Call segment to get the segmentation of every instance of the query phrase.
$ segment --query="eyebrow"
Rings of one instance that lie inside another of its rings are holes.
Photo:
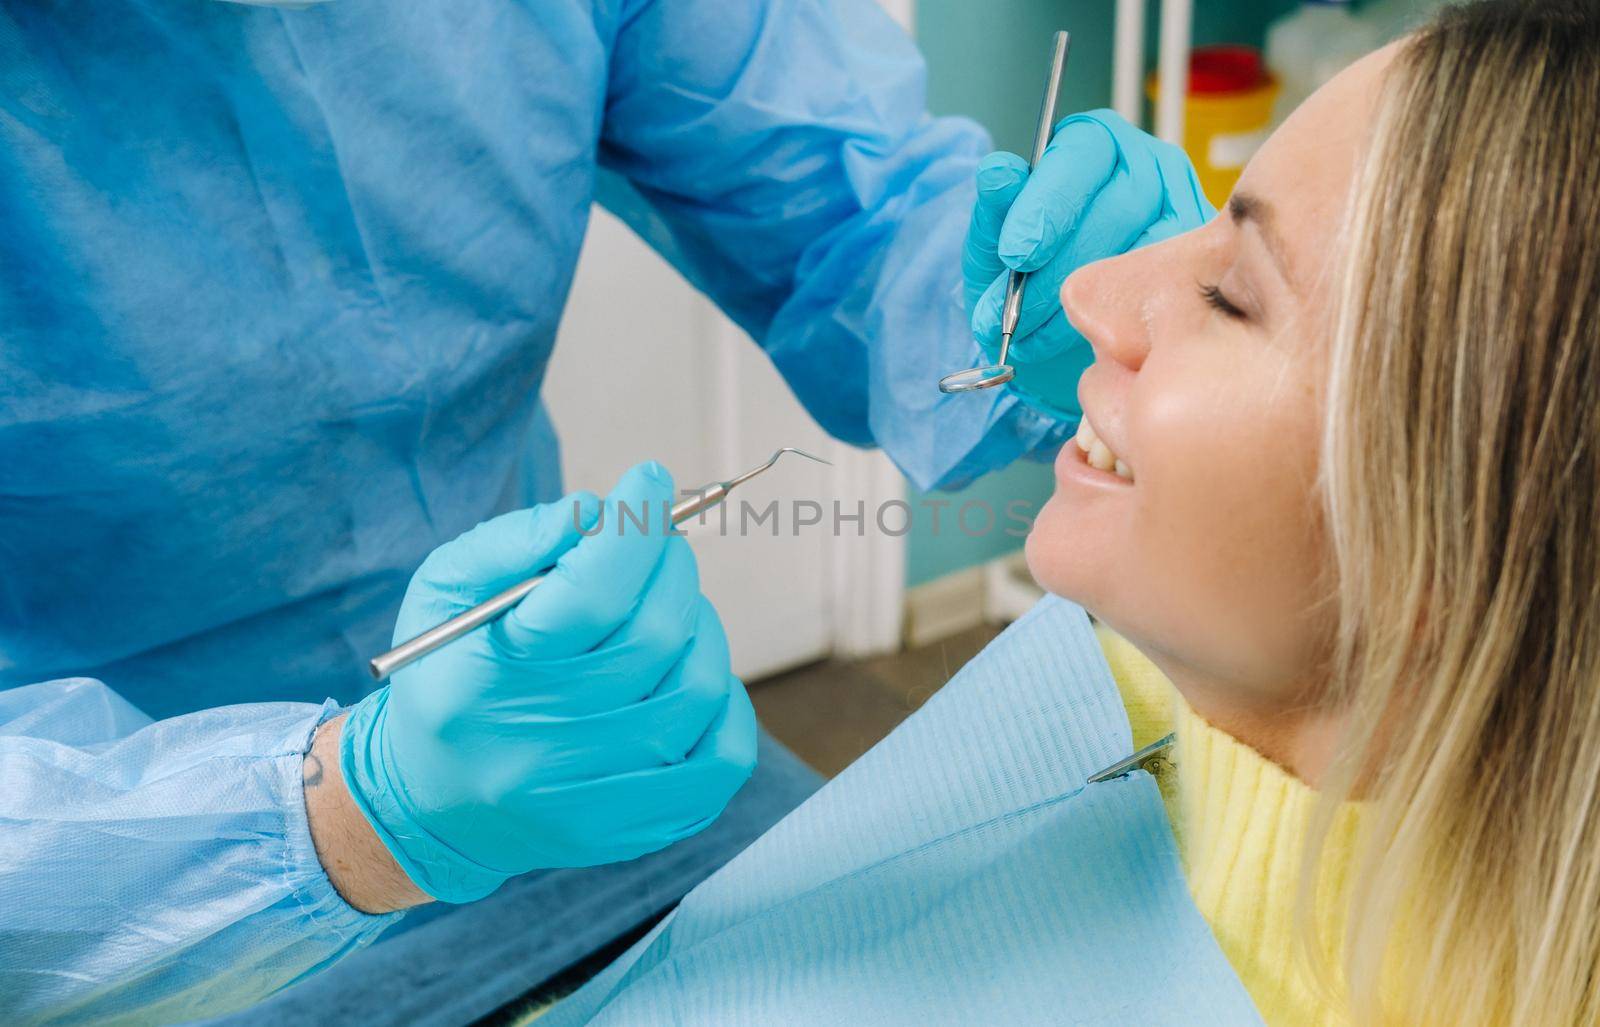
[[[1286,255],[1286,251],[1281,237],[1276,230],[1273,207],[1260,197],[1247,193],[1234,193],[1227,202],[1227,210],[1236,226],[1249,222],[1254,223],[1261,233],[1270,254],[1278,265],[1285,279],[1293,285],[1294,281]]]

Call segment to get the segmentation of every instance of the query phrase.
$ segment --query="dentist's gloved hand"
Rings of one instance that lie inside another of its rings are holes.
[[[1069,325],[1058,296],[1066,277],[1079,267],[1201,226],[1216,213],[1200,189],[1191,164],[1182,149],[1150,137],[1107,109],[1067,117],[1059,125],[1038,167],[1030,174],[1025,159],[1002,151],[982,160],[977,175],[978,197],[963,256],[964,293],[973,333],[991,360],[997,357],[1001,338],[1000,324],[1009,269],[1030,272],[1020,319],[1008,360],[1017,370],[1011,386],[1029,404],[1053,416],[1075,421],[1081,416],[1076,394],[1078,378],[1093,358],[1086,341]]]
[[[432,552],[412,579],[396,627],[396,641],[413,636],[554,563],[547,579],[509,613],[402,670],[354,709],[343,727],[340,762],[350,791],[390,853],[417,886],[439,900],[465,902],[487,895],[508,877],[539,868],[584,866],[633,859],[695,833],[714,821],[754,769],[756,720],[743,686],[730,672],[728,646],[718,616],[700,591],[695,559],[684,538],[668,535],[665,511],[674,498],[672,479],[658,464],[645,464],[627,471],[606,502],[599,532],[600,502],[589,493],[493,519]],[[648,532],[636,521],[647,510]],[[617,516],[623,504],[633,519]]]

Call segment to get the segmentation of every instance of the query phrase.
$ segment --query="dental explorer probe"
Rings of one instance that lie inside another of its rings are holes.
[[[383,680],[397,671],[499,616],[513,607],[538,586],[547,575],[541,573],[512,586],[481,603],[418,635],[369,661],[368,669],[374,679]],[[670,522],[675,526],[722,503],[733,489],[770,469],[784,453],[793,453],[824,464],[829,461],[792,447],[785,447],[775,451],[767,461],[728,480],[707,484],[671,507]]]
[[[1010,381],[1014,376],[1014,368],[1007,363],[1010,344],[1018,326],[1027,274],[1012,269],[1008,274],[1006,296],[1001,319],[1001,342],[996,363],[949,374],[939,381],[939,390],[945,393],[960,393],[990,388]],[[1053,37],[1051,70],[1042,104],[1029,169],[1037,168],[1050,141],[1070,42],[1070,33],[1059,30]]]

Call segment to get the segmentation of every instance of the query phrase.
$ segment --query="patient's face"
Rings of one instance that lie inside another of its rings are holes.
[[[1078,446],[1069,442],[1056,462],[1057,487],[1028,540],[1028,562],[1041,585],[1081,603],[1153,658],[1203,714],[1220,706],[1268,708],[1304,700],[1315,687],[1332,624],[1316,483],[1328,336],[1334,304],[1331,281],[1344,209],[1389,53],[1379,52],[1348,70],[1301,107],[1255,156],[1240,179],[1231,206],[1205,227],[1157,245],[1083,268],[1066,281],[1062,296],[1067,314],[1092,345],[1096,358],[1078,389],[1088,425],[1132,473],[1132,480],[1094,468]]]

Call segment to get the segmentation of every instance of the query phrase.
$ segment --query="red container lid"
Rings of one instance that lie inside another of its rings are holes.
[[[1224,44],[1198,47],[1191,52],[1188,89],[1190,95],[1210,95],[1248,92],[1264,86],[1271,78],[1264,66],[1261,53],[1255,48],[1243,45]]]

